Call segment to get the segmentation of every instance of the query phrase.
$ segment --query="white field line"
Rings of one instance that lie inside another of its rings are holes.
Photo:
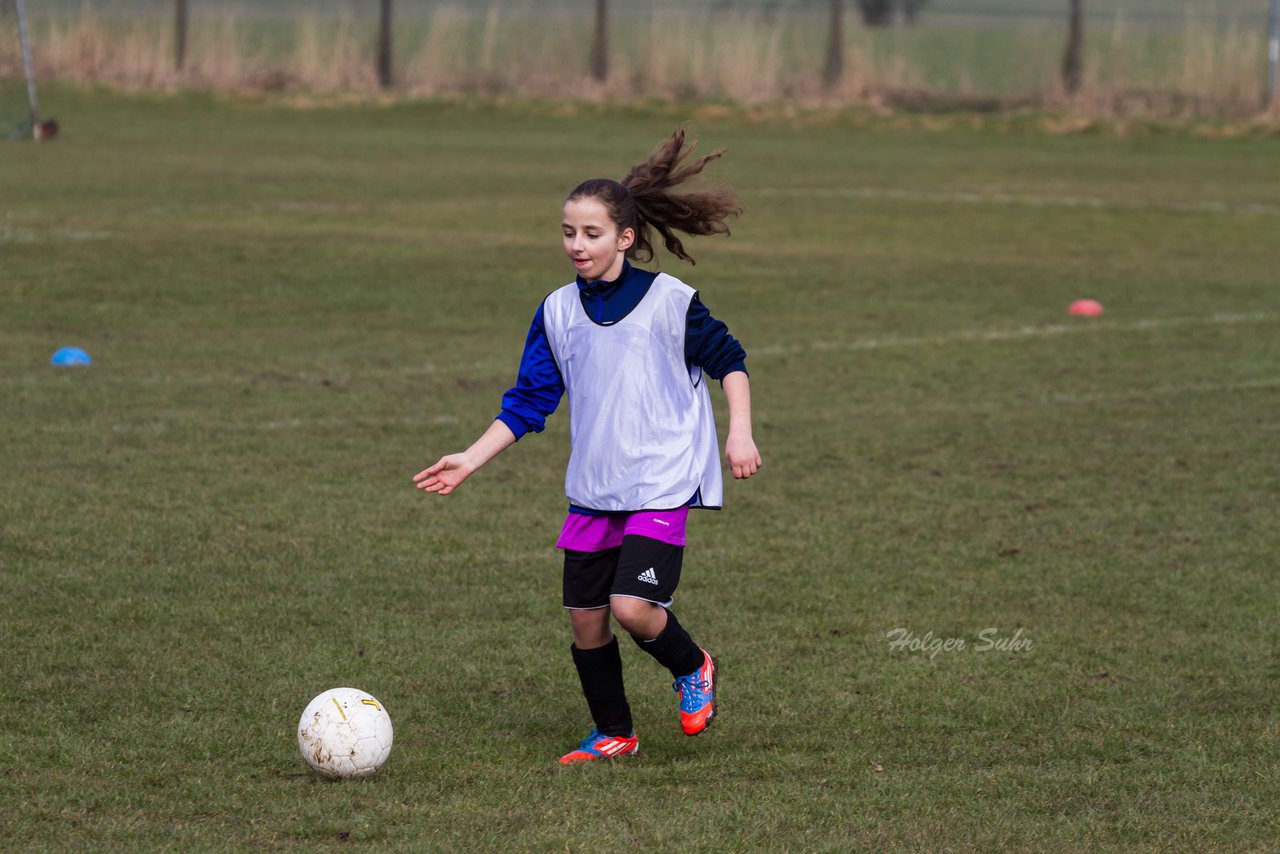
[[[1118,322],[1087,320],[1068,325],[1027,326],[1004,330],[961,330],[939,335],[897,338],[855,338],[844,341],[813,341],[803,344],[777,345],[751,348],[749,356],[764,357],[812,352],[856,351],[1045,339],[1063,335],[1137,332],[1190,326],[1233,325],[1274,321],[1280,313],[1260,312],[1220,313],[1201,317],[1187,317]],[[459,416],[446,413],[433,416],[408,415],[385,417],[286,418],[263,421],[204,421],[202,427],[220,431],[284,431],[321,428],[358,429],[400,424],[407,426],[441,426],[461,423]],[[1034,405],[1074,405],[1152,399],[1201,394],[1244,392],[1280,388],[1280,377],[1236,382],[1187,384],[1086,394],[1050,393],[1035,401]],[[400,368],[396,372],[404,375],[455,374],[509,367],[514,374],[514,365],[494,358],[447,365],[433,364]],[[1029,401],[975,401],[959,406],[927,404],[888,407],[903,412],[998,410],[1023,409]],[[165,433],[171,426],[168,422],[150,419],[134,422],[116,422],[110,428],[117,433]],[[381,371],[353,373],[355,378]]]
[[[1002,330],[958,330],[937,335],[910,337],[864,337],[838,341],[817,339],[806,343],[766,345],[749,348],[747,357],[790,355],[813,352],[853,351],[923,347],[943,347],[955,344],[982,343],[1045,339],[1059,336],[1116,332],[1137,332],[1203,325],[1231,325],[1272,321],[1280,316],[1273,312],[1249,312],[1245,313],[1217,313],[1202,317],[1178,317],[1125,322],[1082,320],[1076,323],[1021,327]]]
[[[1176,317],[1125,322],[1085,319],[1069,324],[1055,324],[1004,329],[963,329],[935,335],[908,337],[857,337],[844,340],[817,339],[801,343],[750,346],[747,358],[764,358],[820,352],[846,352],[941,347],[957,345],[1042,340],[1060,336],[1117,333],[1131,333],[1196,326],[1235,325],[1270,322],[1280,318],[1280,312],[1249,312],[1226,312],[1197,317]],[[294,379],[306,383],[317,383],[326,377],[337,377],[345,381],[390,374],[409,377],[438,376],[464,377],[501,372],[514,381],[520,358],[514,354],[448,363],[425,362],[401,365],[388,369],[366,369],[348,373],[339,366],[297,374]],[[133,380],[134,384],[163,384],[184,381],[182,371],[153,373]],[[5,377],[0,373],[0,386],[39,384],[41,375],[31,374]],[[289,423],[281,422],[263,429],[289,428]],[[198,381],[187,376],[188,383]]]
[[[1005,416],[1015,413],[1036,412],[1060,407],[1099,406],[1137,401],[1175,400],[1208,395],[1233,395],[1280,390],[1280,377],[1266,377],[1250,380],[1177,384],[1091,393],[1049,392],[1003,398],[993,396],[954,401],[929,399],[906,403],[879,401],[869,401],[856,405],[853,412],[806,414],[805,421],[844,421],[861,416],[901,418],[982,414]],[[776,425],[787,424],[787,413],[773,413],[768,420]]]
[[[801,343],[748,346],[748,359],[802,354],[812,352],[838,352],[923,347],[943,347],[962,344],[1044,339],[1064,335],[1136,332],[1193,326],[1266,322],[1280,318],[1280,313],[1256,311],[1252,312],[1223,312],[1205,316],[1139,320],[1128,322],[1082,319],[1075,323],[1020,327],[1001,330],[964,329],[936,335],[911,337],[864,337],[841,340],[816,339]],[[464,377],[496,372],[507,374],[513,383],[519,363],[519,355],[501,357],[494,356],[452,363],[427,362],[399,366],[388,371],[372,370],[358,371],[352,378],[392,373],[402,376],[432,376],[439,375]],[[321,372],[298,377],[309,382],[319,381],[322,376],[332,374],[343,375],[343,371],[336,369],[328,374]]]
[[[920,415],[924,413],[1006,413],[1046,407],[1091,405],[1219,394],[1233,394],[1280,389],[1280,376],[1235,382],[1179,384],[1096,393],[1052,393],[1027,399],[981,399],[955,403],[939,402],[859,406],[859,411],[871,414],[890,415]],[[170,423],[152,419],[136,422],[118,422],[111,425],[112,433],[163,435],[174,427],[223,433],[268,432],[303,430],[356,430],[402,426],[406,429],[459,424],[465,420],[457,416],[447,414],[430,417],[413,416],[293,418],[267,421],[203,420],[197,425]],[[568,434],[563,422],[558,425],[554,422],[548,424],[547,433],[551,435]],[[466,419],[481,424],[484,419],[476,415]],[[771,417],[771,421],[786,422],[784,415]],[[66,432],[83,429],[80,425],[66,428]],[[58,433],[65,430],[57,428],[41,432]],[[851,417],[846,413],[838,416],[842,420]]]
[[[891,200],[932,203],[982,204],[1072,209],[1136,211],[1148,210],[1187,213],[1280,215],[1280,205],[1264,203],[1235,203],[1213,200],[1184,202],[1151,200],[1016,194],[996,192],[905,190],[901,189],[868,187],[786,188],[766,187],[750,191],[743,191],[744,195],[783,198],[809,198]]]
[[[115,237],[111,232],[68,229],[62,228],[39,229],[5,226],[0,226],[0,243],[8,242],[14,243],[63,242],[89,241],[94,240],[106,240]]]
[[[1280,376],[1246,381],[1222,383],[1198,383],[1161,386],[1149,389],[1135,389],[1122,391],[1081,394],[1060,393],[1045,397],[1045,402],[1066,405],[1117,402],[1187,396],[1191,395],[1239,392],[1280,388]]]
[[[183,427],[196,431],[212,427],[218,431],[260,431],[271,432],[309,429],[340,428],[344,429],[384,427],[394,425],[416,427],[451,425],[461,423],[459,416],[451,414],[439,414],[432,416],[407,415],[380,417],[367,416],[355,417],[330,416],[306,418],[296,417],[263,421],[244,421],[202,418],[198,423],[183,423]],[[112,423],[111,427],[112,433],[158,435],[167,433],[179,423],[153,419],[141,421]]]

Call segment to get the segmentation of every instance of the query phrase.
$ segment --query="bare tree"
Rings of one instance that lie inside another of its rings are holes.
[[[1070,24],[1068,41],[1062,65],[1062,80],[1067,93],[1074,94],[1080,89],[1083,63],[1083,0],[1070,0]]]
[[[175,0],[175,66],[178,71],[182,71],[185,65],[185,61],[187,42],[188,20],[188,0]]]
[[[829,38],[824,75],[825,86],[829,89],[834,88],[839,82],[843,74],[843,43],[844,39],[843,26],[843,12],[844,0],[830,0],[830,15]]]
[[[915,25],[920,9],[925,6],[928,0],[901,0],[903,16],[905,21],[908,25]]]
[[[389,89],[393,84],[393,17],[392,0],[381,0],[380,7],[380,18],[377,57],[377,67],[380,88]]]
[[[864,23],[867,27],[882,27],[891,25],[894,21],[895,13],[900,10],[904,21],[908,24],[914,24],[921,10],[930,0],[856,0]]]
[[[857,0],[864,24],[869,27],[881,27],[890,25],[893,21],[894,5],[894,0]]]
[[[596,0],[595,32],[591,58],[591,67],[593,79],[603,83],[608,77],[608,55],[607,0]]]

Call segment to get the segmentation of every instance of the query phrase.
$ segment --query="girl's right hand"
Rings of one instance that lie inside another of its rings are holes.
[[[415,475],[413,480],[419,490],[447,495],[463,482],[475,469],[464,452],[442,457],[439,461]]]

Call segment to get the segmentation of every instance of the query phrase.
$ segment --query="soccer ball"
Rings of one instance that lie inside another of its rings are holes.
[[[308,704],[298,723],[298,745],[303,758],[317,773],[328,779],[359,778],[375,773],[389,755],[393,740],[393,728],[388,714],[380,702],[368,693],[353,688],[335,688],[318,695]]]

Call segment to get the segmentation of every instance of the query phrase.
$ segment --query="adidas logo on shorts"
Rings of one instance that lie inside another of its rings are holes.
[[[656,586],[660,583],[659,582],[652,566],[650,568],[638,575],[637,579]]]

